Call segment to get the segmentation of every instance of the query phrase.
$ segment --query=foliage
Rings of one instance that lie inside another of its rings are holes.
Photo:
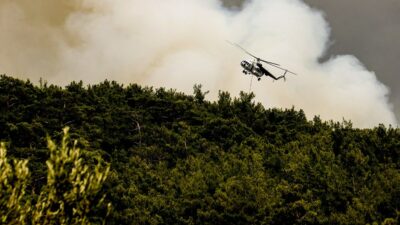
[[[28,160],[13,160],[13,164],[10,164],[7,159],[6,152],[7,154],[6,148],[4,143],[1,143],[0,146],[0,223],[19,224],[23,224],[28,219],[26,217],[30,210],[29,202],[22,198],[24,198],[27,186],[27,180],[29,176],[29,170],[27,166]]]
[[[28,186],[29,170],[27,166],[29,160],[21,160],[13,159],[13,166],[8,162],[5,145],[2,143],[0,149],[0,207],[1,223],[8,224],[89,224],[92,222],[99,222],[99,218],[92,217],[91,213],[102,208],[109,212],[111,205],[104,206],[104,201],[105,195],[99,195],[100,190],[108,175],[109,167],[105,167],[99,163],[93,168],[91,168],[83,162],[83,158],[80,149],[76,147],[76,140],[72,149],[68,145],[68,128],[65,128],[60,148],[50,139],[48,139],[48,147],[50,151],[50,158],[46,161],[47,169],[47,184],[43,186],[39,196],[32,192],[30,196],[26,196]]]
[[[13,159],[28,158],[32,178],[25,184],[35,191],[48,188],[42,178],[49,155],[45,152],[47,134],[53,139],[61,138],[60,127],[69,126],[71,137],[79,140],[76,146],[87,151],[81,152],[89,166],[95,167],[99,161],[95,158],[100,157],[112,165],[99,196],[107,192],[106,200],[114,205],[107,224],[375,224],[397,224],[400,217],[400,132],[398,128],[380,126],[370,129],[354,129],[350,121],[337,122],[323,121],[318,117],[308,120],[302,110],[290,109],[267,109],[254,101],[254,94],[242,92],[236,99],[226,92],[220,92],[216,102],[207,101],[200,85],[195,86],[193,96],[180,93],[175,90],[155,89],[132,84],[125,87],[113,81],[105,81],[99,84],[84,87],[82,82],[74,82],[64,88],[46,84],[38,87],[29,82],[3,76],[0,80],[0,114],[0,140],[10,143],[9,154]],[[53,204],[63,204],[69,208],[85,202],[84,198],[72,195],[66,198],[58,194]],[[94,210],[90,217],[101,217],[105,210]],[[30,198],[21,198],[19,205],[26,204]],[[24,195],[33,196],[33,192],[28,192]],[[40,198],[48,199],[49,195]]]

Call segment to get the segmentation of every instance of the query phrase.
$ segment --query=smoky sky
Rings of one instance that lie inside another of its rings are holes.
[[[350,120],[358,127],[372,127],[380,123],[398,125],[393,109],[388,99],[389,91],[372,70],[350,52],[335,55],[331,53],[332,31],[325,13],[309,6],[300,0],[253,0],[241,5],[224,7],[220,0],[61,0],[37,0],[34,5],[30,0],[0,0],[0,73],[28,79],[34,82],[42,78],[50,83],[64,85],[74,80],[81,80],[87,84],[97,83],[107,79],[125,83],[137,83],[150,86],[171,88],[191,94],[193,84],[202,84],[205,90],[211,91],[207,98],[215,101],[219,90],[228,91],[236,97],[240,91],[250,91],[251,76],[241,74],[240,60],[252,60],[248,55],[228,44],[225,40],[236,42],[258,56],[280,64],[300,75],[288,77],[287,82],[276,82],[264,77],[261,82],[253,81],[251,89],[256,95],[256,100],[267,107],[303,109],[309,119],[318,114],[324,120]],[[283,72],[269,68],[273,74],[279,75]]]
[[[337,0],[333,1],[329,0],[306,0],[304,1],[314,7],[324,10],[326,17],[332,29],[332,45],[326,56],[342,54],[353,54],[363,62],[370,70],[375,71],[379,79],[391,89],[390,99],[394,104],[396,113],[398,118],[400,117],[400,65],[398,61],[400,58],[400,1],[396,0]]]
[[[322,11],[331,28],[330,48],[320,60],[323,61],[335,55],[340,55],[349,54],[354,55],[363,62],[368,69],[375,72],[379,80],[390,88],[390,100],[394,106],[397,118],[400,118],[400,64],[398,61],[400,58],[400,1],[396,0],[313,0],[303,0],[309,5]],[[244,1],[242,0],[223,0],[226,7],[240,8]]]

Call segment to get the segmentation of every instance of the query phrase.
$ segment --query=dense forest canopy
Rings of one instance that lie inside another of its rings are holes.
[[[132,84],[125,86],[113,81],[105,81],[99,84],[85,86],[80,82],[73,82],[64,88],[42,82],[37,86],[29,82],[2,75],[0,79],[0,141],[6,142],[9,155],[14,158],[29,159],[28,167],[33,171],[30,183],[31,191],[38,191],[44,185],[45,163],[49,156],[46,146],[46,138],[61,139],[63,127],[70,126],[70,134],[85,151],[86,161],[95,165],[99,157],[110,164],[110,172],[102,191],[113,208],[106,224],[365,224],[370,223],[397,224],[400,218],[400,129],[381,125],[371,129],[355,129],[349,121],[339,122],[323,121],[317,116],[309,121],[302,110],[288,109],[268,109],[254,102],[254,94],[241,92],[239,97],[233,98],[226,92],[220,92],[218,100],[214,102],[207,101],[200,85],[194,86],[194,95],[186,95],[175,90],[157,89]]]

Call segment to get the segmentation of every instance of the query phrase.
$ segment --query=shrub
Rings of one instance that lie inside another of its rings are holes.
[[[83,160],[80,149],[76,147],[77,141],[70,147],[69,142],[68,128],[64,128],[64,134],[60,146],[58,146],[48,137],[48,148],[50,151],[50,158],[46,161],[47,169],[47,183],[42,189],[38,196],[34,193],[30,196],[27,195],[27,185],[29,181],[29,175],[28,160],[20,160],[14,159],[12,164],[10,164],[6,154],[6,148],[3,142],[0,147],[0,207],[1,223],[14,224],[91,224],[96,218],[90,217],[93,210],[105,209],[108,212],[103,215],[107,216],[112,206],[104,202],[105,195],[100,194],[101,189],[109,173],[109,165],[105,166],[99,161],[97,165],[91,167],[83,162]],[[97,221],[105,221],[98,218]]]

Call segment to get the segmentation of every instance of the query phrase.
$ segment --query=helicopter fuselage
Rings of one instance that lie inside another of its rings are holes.
[[[255,64],[257,63],[250,63],[246,61],[242,61],[241,64],[244,70],[243,71],[244,74],[250,74],[254,75],[258,77],[262,77],[264,74],[264,72]]]

